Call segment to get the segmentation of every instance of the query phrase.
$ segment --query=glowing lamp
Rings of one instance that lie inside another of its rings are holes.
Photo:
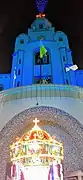
[[[40,14],[36,15],[36,18],[44,18],[45,16],[45,14]]]

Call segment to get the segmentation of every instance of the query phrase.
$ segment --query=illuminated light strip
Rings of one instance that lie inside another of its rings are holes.
[[[45,142],[49,144],[53,144],[54,146],[54,144],[58,146],[63,146],[62,142],[58,142],[57,140],[51,140],[53,139],[47,140],[36,139],[37,142]],[[10,145],[10,149],[11,147],[16,145],[16,143],[19,144],[17,143],[24,144],[23,140],[22,142],[18,141],[18,142],[12,144],[14,145]],[[29,140],[28,139],[27,144],[30,143],[34,143],[34,138],[33,140]],[[26,144],[26,141],[25,142]]]
[[[33,155],[31,156],[32,155],[28,156],[30,155],[23,155],[25,156],[20,156],[16,158],[11,158],[11,162],[12,161],[18,160],[24,158],[30,158],[31,157],[32,159]],[[44,155],[37,156],[40,158],[43,157],[50,157],[54,158],[56,156],[46,154]],[[35,157],[36,157],[36,156],[35,155]]]
[[[33,156],[33,154],[32,156],[28,154],[28,155],[19,156],[16,158],[11,158],[11,161],[13,161],[25,158],[32,158]],[[38,156],[39,158],[43,157],[56,158],[56,155],[44,154],[42,154]],[[61,156],[59,155],[58,159],[59,157],[59,159],[63,159],[63,155]],[[33,157],[36,157],[36,154],[35,156]]]
[[[40,143],[39,140],[36,140],[38,144],[41,143],[41,142],[44,143],[44,142],[49,145],[55,145],[55,146],[62,147],[63,148],[63,146],[62,143],[59,143],[59,142],[57,143],[57,141],[55,141],[55,143],[52,142],[49,142],[49,140],[46,141],[46,140],[40,140]],[[30,140],[28,142],[25,142],[25,144],[24,144],[24,142],[22,142],[19,145],[16,145],[16,146],[15,145],[12,145],[10,146],[10,149],[13,149],[20,146],[20,145],[28,145],[28,144],[30,145],[30,144],[33,144],[34,143],[34,140],[32,141]],[[30,144],[29,144],[30,143]]]

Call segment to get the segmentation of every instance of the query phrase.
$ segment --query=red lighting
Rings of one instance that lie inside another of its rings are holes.
[[[36,15],[36,18],[40,18],[45,17],[45,14],[40,14]]]

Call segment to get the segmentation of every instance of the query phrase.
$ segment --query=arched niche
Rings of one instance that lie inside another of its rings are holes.
[[[34,52],[34,71],[38,73],[35,73],[34,78],[35,76],[34,81],[36,84],[48,84],[52,83],[51,70],[52,72],[51,63],[51,56],[50,51],[46,46],[45,48],[47,51],[45,55],[41,58],[40,57],[40,48],[39,47],[35,49]]]
[[[55,135],[57,139],[61,140],[64,146],[64,173],[68,173],[66,172],[82,169],[83,171],[83,129],[82,131],[83,126],[75,119],[67,113],[59,109],[54,108],[52,107],[48,107],[43,106],[39,107],[36,107],[28,109],[27,109],[14,117],[9,121],[0,133],[0,179],[3,180],[5,179],[6,171],[6,166],[9,161],[10,157],[10,147],[9,149],[10,144],[12,144],[17,136],[21,137],[24,133],[25,132],[29,130],[33,127],[33,120],[36,116],[40,121],[39,126],[43,129],[44,129],[49,133],[52,135]]]

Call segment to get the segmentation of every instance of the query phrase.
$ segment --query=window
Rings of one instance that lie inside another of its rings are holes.
[[[24,40],[22,38],[20,41],[21,44],[24,44]]]
[[[62,37],[59,37],[59,41],[63,41]]]
[[[43,36],[38,36],[38,40],[44,40],[46,38]]]
[[[19,59],[19,64],[21,64],[21,59]]]
[[[20,68],[18,71],[18,75],[20,75]]]
[[[64,66],[64,70],[66,74],[66,68]]]
[[[0,84],[0,91],[4,90],[4,88],[3,84]]]
[[[39,24],[39,28],[42,29],[43,29],[43,24]]]
[[[69,84],[67,78],[66,81],[67,86]]]
[[[50,76],[46,77],[40,77],[42,78],[39,77],[35,77],[35,83],[38,84],[48,84],[52,83],[51,78]]]
[[[32,27],[35,32],[35,26]]]
[[[18,88],[20,86],[20,82],[18,80],[17,85]]]
[[[40,65],[41,64],[42,65],[49,64],[49,53],[47,52],[45,56],[44,54],[44,56],[41,60],[40,57],[40,52],[37,52],[35,55],[35,65]]]
[[[65,56],[63,56],[63,61],[65,61]]]

